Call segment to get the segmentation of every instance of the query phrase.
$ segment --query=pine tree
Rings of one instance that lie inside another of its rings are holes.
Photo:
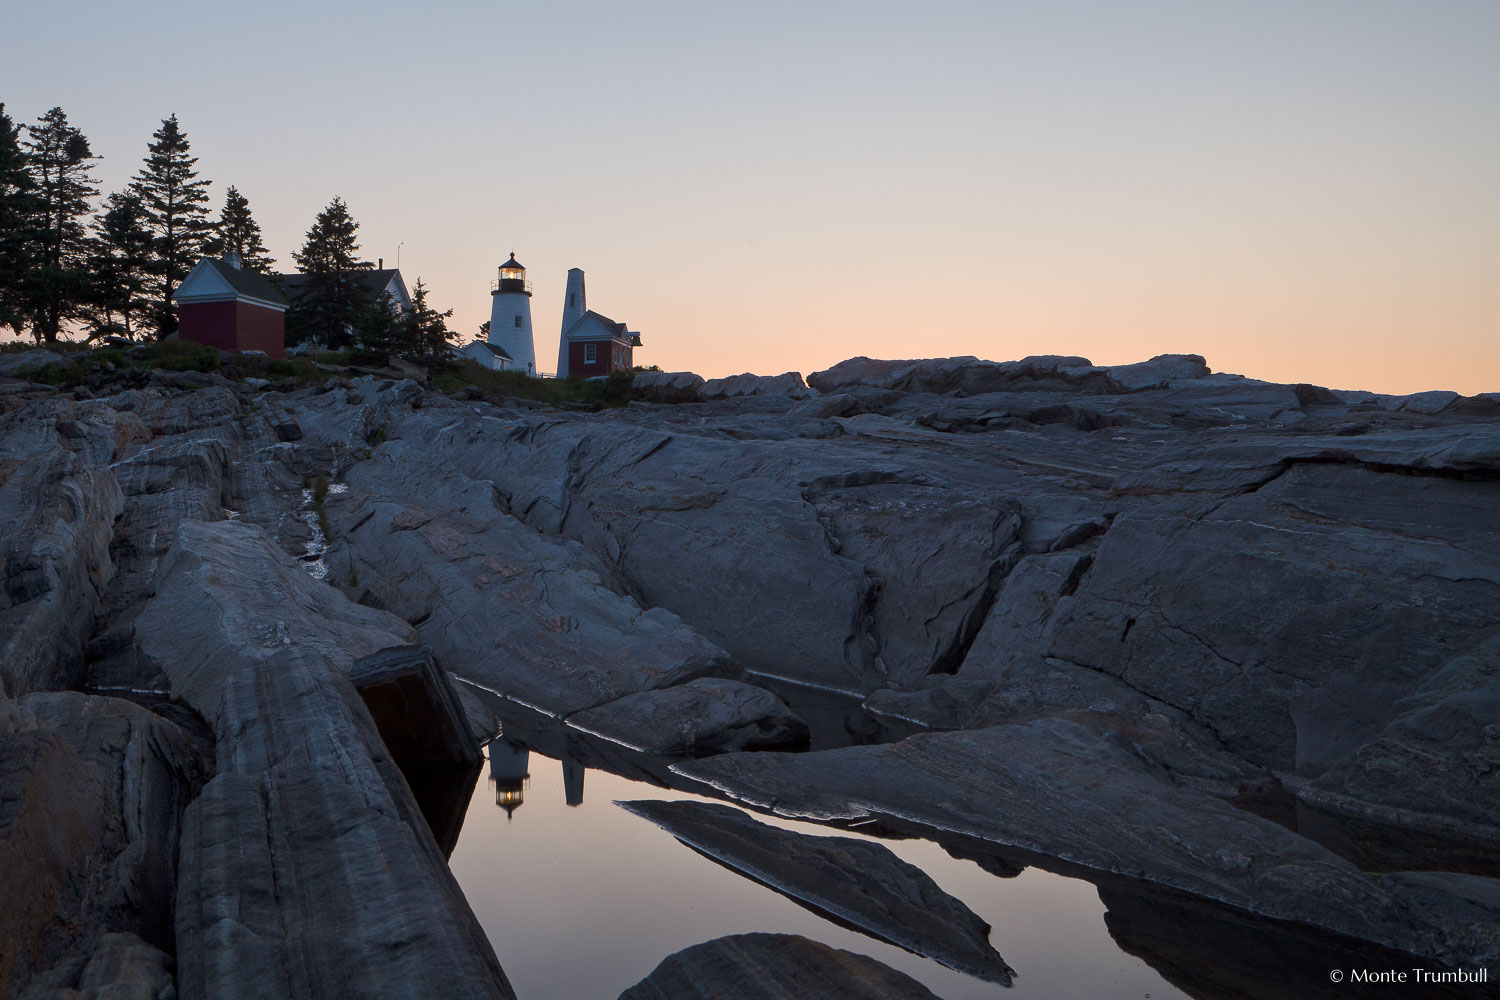
[[[86,137],[69,123],[62,109],[56,106],[27,128],[26,165],[35,192],[36,208],[29,266],[23,274],[20,305],[37,341],[55,342],[65,322],[86,317],[91,286],[86,268],[88,245],[83,221],[98,190],[90,171],[95,160]]]
[[[205,255],[222,258],[232,253],[238,256],[242,268],[262,273],[270,273],[274,263],[262,241],[261,229],[252,215],[248,201],[234,186],[230,186],[213,234],[204,245]]]
[[[154,260],[153,234],[146,224],[146,213],[138,197],[129,193],[114,193],[105,203],[104,210],[94,222],[94,237],[89,263],[93,278],[93,304],[95,312],[90,324],[93,336],[118,335],[133,339],[141,330],[141,318],[149,315],[153,303],[148,294]]]
[[[372,263],[360,259],[356,234],[358,227],[341,198],[337,197],[319,214],[306,236],[303,247],[293,255],[305,278],[287,314],[288,339],[294,342],[317,340],[332,348],[347,346],[358,327],[367,327],[372,336],[383,336],[383,331],[372,328],[382,319],[369,312],[377,300],[362,280],[363,273],[371,269]]]
[[[427,304],[428,289],[419,277],[412,291],[412,310],[401,318],[403,350],[426,356],[444,355],[457,338],[457,333],[448,329],[445,321],[453,316],[453,309],[440,313]]]
[[[26,325],[25,289],[36,238],[37,204],[32,180],[26,168],[26,157],[20,142],[20,129],[4,111],[4,105],[0,103],[0,328],[8,327],[18,335]]]
[[[195,179],[197,158],[189,155],[190,145],[174,114],[163,121],[148,147],[148,154],[131,187],[146,211],[146,224],[153,234],[152,284],[154,301],[152,320],[159,337],[175,331],[177,326],[176,311],[171,299],[176,287],[202,256],[203,244],[211,228],[207,215],[209,181]]]

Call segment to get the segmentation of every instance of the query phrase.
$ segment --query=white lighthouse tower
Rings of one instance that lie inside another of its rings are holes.
[[[512,363],[506,366],[532,375],[536,373],[530,302],[532,294],[531,285],[525,278],[525,268],[516,259],[513,251],[508,261],[500,266],[498,279],[492,289],[492,305],[488,341],[508,354]]]

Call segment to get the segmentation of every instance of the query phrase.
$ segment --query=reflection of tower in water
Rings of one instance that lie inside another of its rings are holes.
[[[489,782],[495,793],[496,805],[505,810],[509,819],[524,800],[524,792],[529,783],[529,751],[526,745],[498,738],[490,741],[487,746],[489,755]]]
[[[561,760],[565,793],[565,801],[568,806],[578,806],[583,802],[583,796],[585,768],[581,763],[565,755]]]

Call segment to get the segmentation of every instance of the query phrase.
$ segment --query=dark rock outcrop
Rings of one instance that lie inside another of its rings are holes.
[[[713,678],[700,678],[681,685],[633,694],[567,718],[569,726],[614,741],[636,751],[666,755],[705,755],[742,750],[806,748],[809,740],[809,727],[773,693],[738,681]]]
[[[620,1000],[804,1000],[813,996],[832,1000],[938,1000],[933,993],[911,978],[865,956],[832,948],[796,935],[743,934],[713,940],[685,949],[663,960],[650,975],[621,994]]]
[[[0,889],[7,903],[0,911],[0,939],[6,942],[0,966],[0,994],[15,995],[35,976],[42,986],[75,979],[81,966],[114,935],[129,935],[164,963],[173,946],[171,928],[181,814],[202,783],[206,766],[199,746],[177,726],[130,702],[72,692],[33,693],[16,702],[0,702]]]
[[[773,753],[727,755],[675,766],[674,771],[727,792],[735,798],[786,816],[825,820],[889,816],[980,840],[1050,856],[1103,873],[1122,875],[1218,901],[1262,916],[1310,924],[1417,954],[1465,960],[1463,936],[1413,917],[1391,892],[1330,851],[1283,828],[1212,797],[1174,784],[1119,738],[1101,737],[1075,722],[1049,719],[972,731],[915,736],[892,746],[825,751],[797,756]]]
[[[772,888],[813,911],[831,916],[837,922],[985,981],[1011,985],[1014,973],[988,941],[990,928],[963,903],[944,892],[919,869],[903,861],[881,845],[848,837],[811,837],[761,823],[732,807],[692,801],[635,801],[616,804],[658,825],[688,846],[719,863]]]
[[[510,987],[451,875],[401,772],[390,756],[347,672],[357,658],[409,641],[410,628],[389,614],[355,605],[296,566],[257,528],[232,522],[213,524],[184,523],[161,572],[157,593],[136,624],[136,641],[171,681],[173,693],[201,712],[218,737],[218,773],[186,813],[175,920],[178,949],[178,990],[183,997],[454,995],[511,997]]]
[[[0,824],[0,851],[39,880],[16,888],[9,987],[67,990],[177,960],[183,994],[317,991],[333,981],[290,942],[315,941],[357,994],[417,953],[452,975],[456,992],[505,995],[504,981],[441,863],[460,795],[418,776],[412,727],[375,722],[348,675],[357,658],[421,640],[437,654],[408,676],[449,735],[466,715],[487,731],[505,698],[575,724],[555,741],[610,735],[591,761],[680,786],[662,754],[700,755],[798,737],[796,724],[749,685],[794,682],[857,707],[833,718],[843,742],[942,729],[895,746],[802,755],[733,755],[682,766],[751,800],[821,818],[874,813],[973,852],[1029,853],[1114,885],[1122,880],[1451,962],[1494,953],[1483,931],[1500,834],[1496,612],[1500,604],[1500,396],[1436,392],[1397,397],[1212,374],[1197,355],[1166,355],[1133,366],[1095,366],[1083,358],[852,360],[811,376],[702,381],[680,373],[637,376],[658,402],[596,412],[446,397],[418,382],[331,372],[321,385],[265,391],[212,373],[159,373],[114,392],[102,377],[69,393],[7,379],[0,386],[0,692],[7,788],[26,790]],[[130,934],[158,956],[86,963],[80,949]],[[407,917],[349,919],[351,890],[394,898]],[[47,691],[84,686],[151,704],[143,716]],[[83,887],[76,875],[80,857],[113,858],[110,877]],[[172,910],[179,954],[140,915]],[[152,833],[106,829],[136,802]],[[181,846],[181,879],[165,870],[157,839]],[[51,847],[30,833],[56,823],[66,833]],[[440,692],[441,662],[468,684]],[[210,773],[178,836],[175,816]],[[77,933],[36,931],[58,913]],[[78,786],[70,799],[52,787],[66,773]]]

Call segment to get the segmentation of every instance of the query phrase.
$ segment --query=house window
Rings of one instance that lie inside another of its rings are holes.
[[[584,344],[584,363],[587,365],[595,364],[597,360],[597,345],[592,343]]]
[[[517,329],[522,327],[522,316],[517,314],[514,318],[514,325]]]
[[[571,292],[568,297],[568,305],[570,308],[574,307],[576,295]]]

